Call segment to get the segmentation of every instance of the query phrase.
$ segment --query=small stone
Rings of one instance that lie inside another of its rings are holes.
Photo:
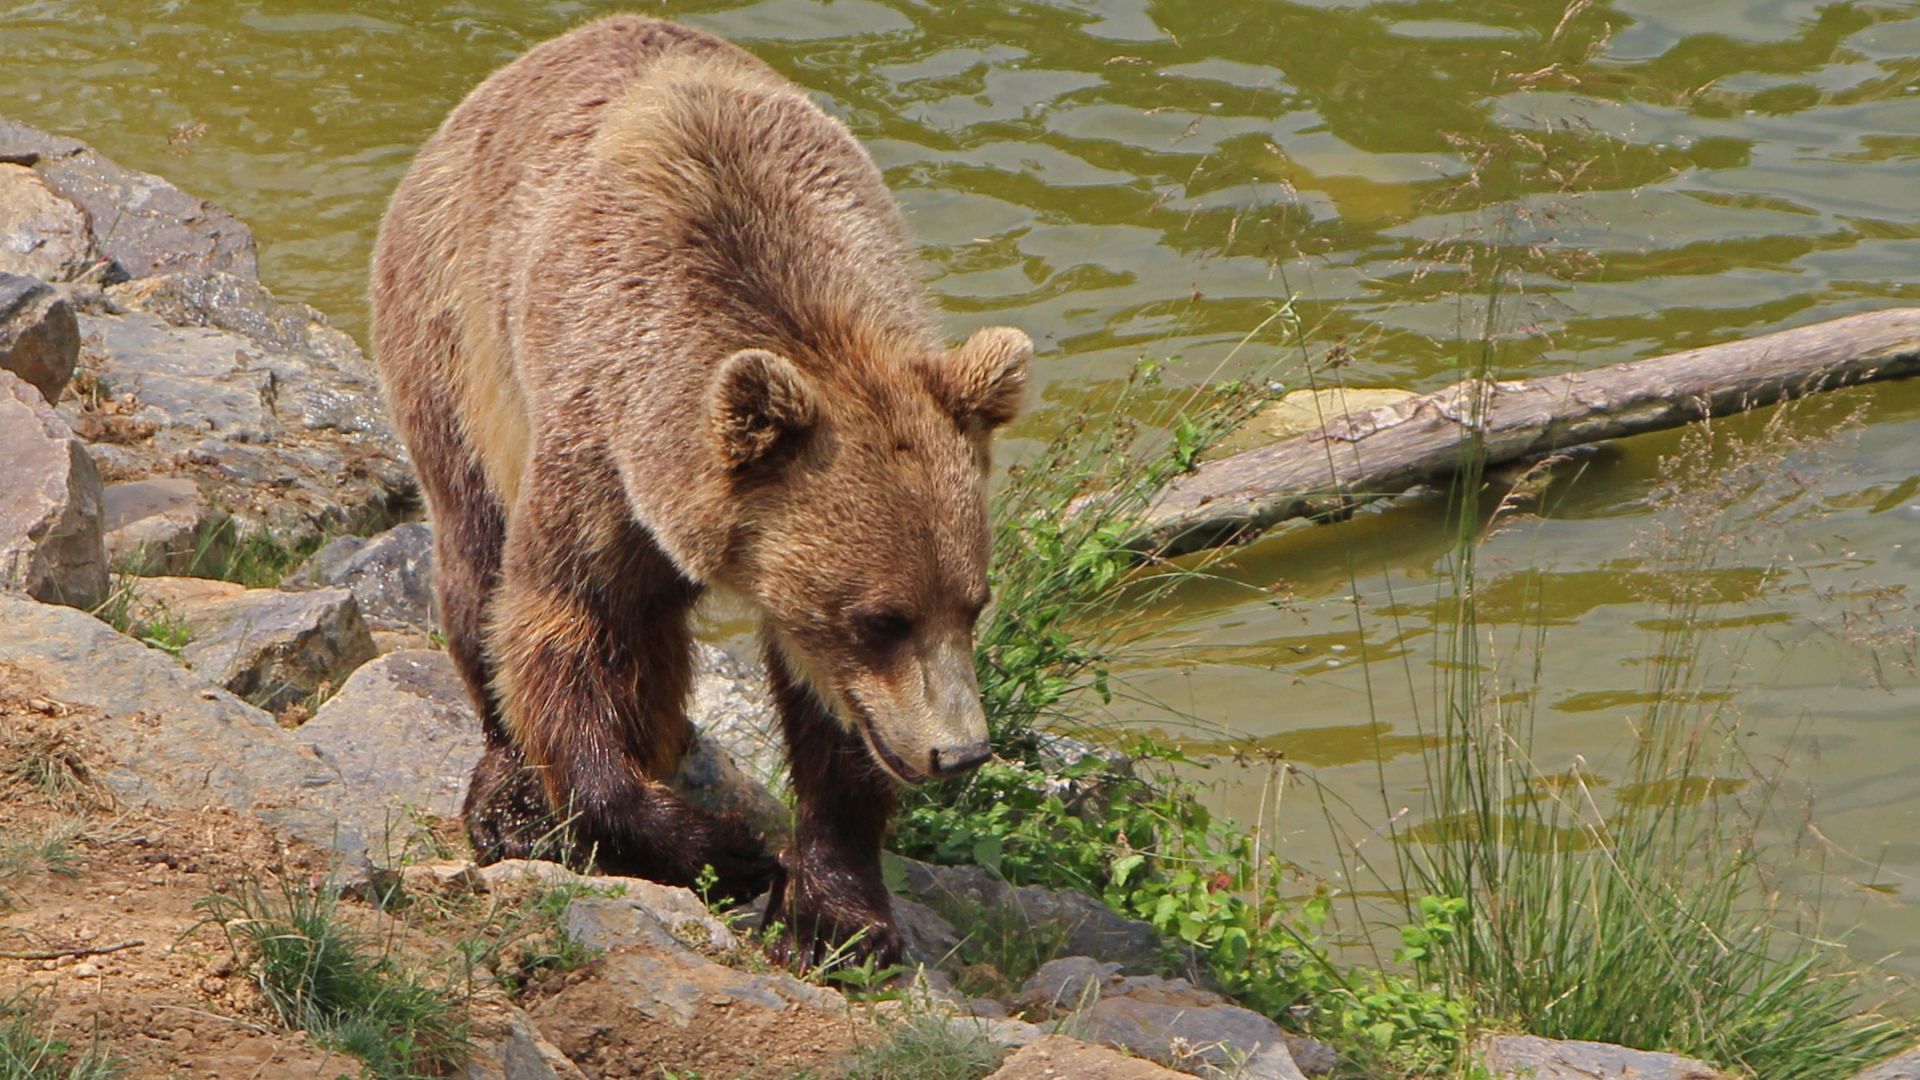
[[[376,627],[430,629],[433,625],[433,539],[430,527],[422,523],[406,523],[371,538],[341,537],[327,543],[286,581],[288,586],[319,585],[344,587],[353,592],[365,617]]]
[[[0,588],[21,591],[37,599],[92,610],[104,600],[109,580],[101,527],[102,504],[100,478],[85,447],[47,403],[41,392],[9,371],[0,371],[0,459],[7,471],[6,483],[0,483]]]
[[[1158,1065],[1060,1035],[1047,1035],[1031,1043],[1008,1058],[987,1080],[1080,1080],[1085,1077],[1103,1080],[1184,1080],[1184,1075]]]
[[[103,520],[104,540],[110,564],[117,570],[142,575],[202,573],[225,564],[232,547],[232,528],[228,516],[210,505],[193,480],[185,477],[158,477],[108,485],[103,490]]]
[[[36,278],[0,272],[0,368],[10,371],[37,388],[49,404],[57,402],[77,366],[80,344],[78,323],[72,306],[54,289]]]
[[[1493,1080],[1590,1080],[1594,1077],[1633,1077],[1637,1080],[1732,1080],[1728,1075],[1701,1061],[1677,1055],[1637,1050],[1611,1044],[1583,1041],[1560,1041],[1525,1035],[1488,1036],[1477,1045],[1479,1056]]]
[[[1880,1063],[1856,1075],[1852,1080],[1920,1080],[1920,1047],[1916,1047],[1889,1060]]]
[[[94,963],[87,961],[82,961],[67,970],[73,976],[83,978],[89,978],[97,976],[100,972],[98,967]]]

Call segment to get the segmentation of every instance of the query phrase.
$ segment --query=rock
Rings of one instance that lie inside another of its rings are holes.
[[[564,924],[569,934],[591,948],[608,949],[644,941],[663,947],[693,945],[727,952],[739,946],[733,930],[713,916],[695,894],[689,890],[631,878],[602,879],[613,896],[576,898],[568,907]]]
[[[930,908],[907,898],[894,896],[891,900],[896,925],[902,936],[907,958],[934,968],[947,968],[956,963],[964,938],[958,929]]]
[[[461,1074],[466,1080],[584,1080],[584,1074],[556,1047],[547,1041],[533,1021],[520,1008],[499,1005],[500,1015],[477,1018],[469,1032],[473,1048],[472,1055]]]
[[[791,831],[791,812],[761,782],[737,766],[729,754],[702,724],[711,720],[727,721],[730,714],[700,714],[696,712],[690,715],[695,727],[695,735],[681,761],[672,785],[687,801],[712,811],[738,815],[768,839],[770,846],[778,846]]]
[[[29,166],[53,191],[85,212],[94,248],[111,261],[109,280],[145,277],[172,270],[217,270],[256,278],[255,244],[249,229],[221,207],[191,196],[157,176],[123,168],[79,141],[48,134],[21,123],[0,118],[0,161]]]
[[[1289,1032],[1285,1036],[1287,1045],[1294,1062],[1302,1073],[1310,1077],[1330,1075],[1335,1072],[1339,1064],[1338,1052],[1330,1045],[1319,1040]]]
[[[1113,962],[1124,973],[1147,974],[1163,971],[1169,966],[1169,948],[1150,924],[1118,915],[1093,898],[1076,890],[1051,890],[1035,886],[1011,886],[978,866],[943,867],[901,858],[905,881],[904,893],[950,915],[957,909],[979,909],[996,916],[1026,921],[1042,936],[1059,938],[1062,953]],[[1203,966],[1191,953],[1179,966],[1197,977]]]
[[[1272,1020],[1183,980],[1121,975],[1117,965],[1099,963],[1085,956],[1054,960],[1041,967],[1023,988],[1020,1002],[1044,1014],[1074,1015],[1077,1034],[1091,1041],[1122,1048],[1199,1075],[1237,1076],[1253,1080],[1300,1080],[1304,1075],[1293,1060],[1285,1036]]]
[[[143,578],[140,585],[142,603],[162,609],[185,623],[192,633],[179,655],[206,678],[267,709],[280,709],[342,684],[355,669],[376,656],[371,636],[351,594],[342,588],[295,593],[269,589],[251,589],[196,578]]]
[[[1183,1075],[1146,1061],[1121,1055],[1115,1051],[1056,1034],[1044,1036],[1023,1048],[1006,1060],[988,1080],[1111,1080],[1184,1080]]]
[[[424,523],[405,523],[369,539],[347,536],[327,542],[283,583],[292,588],[319,585],[344,587],[353,592],[370,624],[383,629],[433,628],[433,541],[431,529]]]
[[[561,1051],[592,1075],[633,1075],[634,1064],[687,1060],[689,1031],[698,1032],[700,1073],[717,1077],[787,1075],[808,1068],[822,1076],[842,1075],[833,1065],[834,1046],[844,1046],[853,1017],[843,996],[779,972],[756,974],[717,964],[682,948],[659,948],[644,943],[616,948],[599,961],[596,978],[571,983],[530,1010],[543,1032]],[[781,1067],[776,1074],[766,1059],[777,1045]]]
[[[18,164],[0,163],[0,271],[55,281],[69,281],[85,273],[95,259],[93,237],[87,216],[80,208],[56,192],[35,170]]]
[[[774,792],[786,787],[785,748],[771,704],[764,667],[756,660],[746,660],[703,642],[697,645],[694,686],[688,711],[696,726],[712,738],[747,774]]]
[[[265,712],[207,684],[165,653],[143,646],[87,614],[0,593],[0,661],[38,695],[102,714],[88,720],[88,731],[109,758],[95,774],[122,802],[196,811],[219,803],[256,816],[302,839],[339,850],[351,860],[363,857],[369,821],[345,800],[339,773],[305,750]]]
[[[107,290],[106,298],[120,309],[152,313],[175,327],[204,327],[229,331],[280,351],[316,356],[336,365],[351,365],[361,362],[360,350],[348,334],[333,327],[321,313],[308,305],[280,301],[253,277],[213,271],[190,271],[149,277],[114,285]]]
[[[411,497],[412,477],[398,440],[382,414],[376,380],[363,358],[339,361],[313,353],[288,351],[227,330],[172,326],[154,314],[135,311],[121,316],[82,314],[83,366],[93,392],[59,407],[75,431],[92,443],[103,468],[114,481],[192,474],[210,500],[232,513],[243,530],[265,528],[297,541],[327,530],[350,530],[393,511],[396,502]]]
[[[1581,1041],[1559,1041],[1526,1035],[1487,1036],[1476,1047],[1481,1061],[1494,1080],[1592,1080],[1596,1077],[1633,1078],[1637,1080],[1732,1080],[1728,1075],[1701,1061],[1682,1056],[1631,1049],[1610,1044]]]
[[[208,502],[192,479],[184,477],[156,477],[151,479],[106,485],[103,490],[103,528],[107,559],[112,569],[135,574],[185,574],[221,566],[230,558],[233,542],[231,519]]]
[[[443,652],[409,650],[387,654],[364,664],[297,731],[298,740],[339,771],[351,800],[394,817],[396,828],[404,824],[408,808],[444,818],[458,819],[467,781],[483,747],[479,725],[451,659]]]
[[[1920,1080],[1920,1047],[1915,1047],[1905,1053],[1876,1065],[1856,1075],[1852,1080]]]
[[[48,403],[56,403],[74,371],[79,356],[80,342],[78,323],[72,306],[54,288],[35,278],[0,271],[0,368],[11,372],[38,389]],[[0,193],[0,215],[4,215],[5,197]]]
[[[963,1035],[976,1035],[996,1045],[1004,1047],[1024,1047],[1046,1037],[1048,1033],[1040,1026],[1020,1020],[997,1017],[976,1015],[972,1016],[955,1016],[948,1019],[948,1027]]]
[[[4,462],[8,477],[0,485],[0,588],[21,591],[37,599],[91,610],[101,604],[107,594],[108,574],[101,525],[101,483],[89,453],[36,389],[8,371],[0,371],[0,462]]]

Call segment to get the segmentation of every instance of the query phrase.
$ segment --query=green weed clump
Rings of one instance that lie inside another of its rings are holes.
[[[997,1069],[1006,1053],[973,1024],[964,1020],[951,1022],[949,1017],[933,1012],[917,1011],[887,1024],[883,1039],[856,1052],[846,1071],[847,1080],[979,1080]]]
[[[370,1075],[391,1080],[439,1075],[467,1058],[468,1048],[463,1008],[453,995],[403,970],[390,950],[379,950],[344,921],[332,893],[285,884],[272,893],[251,882],[232,892],[204,897],[195,907],[224,931],[231,945],[246,947],[252,977],[282,1025],[307,1031],[317,1042],[360,1059]]]

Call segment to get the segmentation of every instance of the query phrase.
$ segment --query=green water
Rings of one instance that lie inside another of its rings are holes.
[[[992,320],[1019,323],[1041,344],[1037,411],[1015,431],[1014,455],[1141,356],[1179,354],[1207,369],[1293,292],[1321,379],[1430,389],[1451,379],[1483,317],[1429,245],[1455,237],[1482,239],[1518,270],[1499,310],[1496,365],[1511,376],[1589,367],[1920,299],[1920,5],[1632,0],[1566,12],[1559,0],[1467,4],[1246,0],[997,4],[768,0],[645,6],[740,39],[816,93],[866,140],[908,211],[955,334]],[[0,5],[0,111],[82,139],[231,207],[257,229],[267,283],[362,332],[364,265],[384,199],[415,147],[476,79],[532,43],[612,7],[593,3],[46,2]],[[1888,651],[1877,683],[1851,637],[1874,588],[1920,587],[1920,386],[1892,385],[1834,395],[1862,421],[1827,453],[1796,453],[1779,473],[1804,479],[1807,516],[1761,529],[1724,557],[1703,638],[1709,656],[1735,657],[1745,745],[1762,764],[1789,752],[1790,795],[1811,797],[1838,897],[1863,924],[1852,946],[1869,959],[1920,943],[1920,695]],[[1182,598],[1193,623],[1131,675],[1158,698],[1287,756],[1376,825],[1419,801],[1418,720],[1430,721],[1444,522],[1437,502],[1370,510],[1345,526],[1290,528],[1238,554],[1226,581]],[[1591,459],[1543,517],[1520,519],[1485,544],[1483,616],[1497,642],[1524,623],[1548,625],[1534,754],[1549,769],[1580,756],[1603,776],[1624,743],[1662,611],[1645,600],[1644,551],[1659,458],[1678,438],[1655,435]],[[1334,851],[1309,788],[1295,788],[1280,815],[1288,853],[1326,874]],[[1304,383],[1300,355],[1275,328],[1241,354],[1276,358],[1281,381]],[[1227,771],[1222,800],[1245,816],[1256,808],[1263,773]],[[1122,706],[1122,721],[1172,729],[1157,709]],[[1800,416],[1790,430],[1813,435],[1840,415],[1831,409]],[[1894,622],[1913,619],[1912,597],[1879,598]],[[1241,585],[1283,585],[1277,607]]]

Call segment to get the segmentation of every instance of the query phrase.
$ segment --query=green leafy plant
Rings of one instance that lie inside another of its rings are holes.
[[[50,1011],[45,1000],[25,990],[0,1000],[0,1080],[109,1080],[124,1074],[124,1066],[109,1054],[98,1034],[84,1047],[78,1047],[51,1032]]]

